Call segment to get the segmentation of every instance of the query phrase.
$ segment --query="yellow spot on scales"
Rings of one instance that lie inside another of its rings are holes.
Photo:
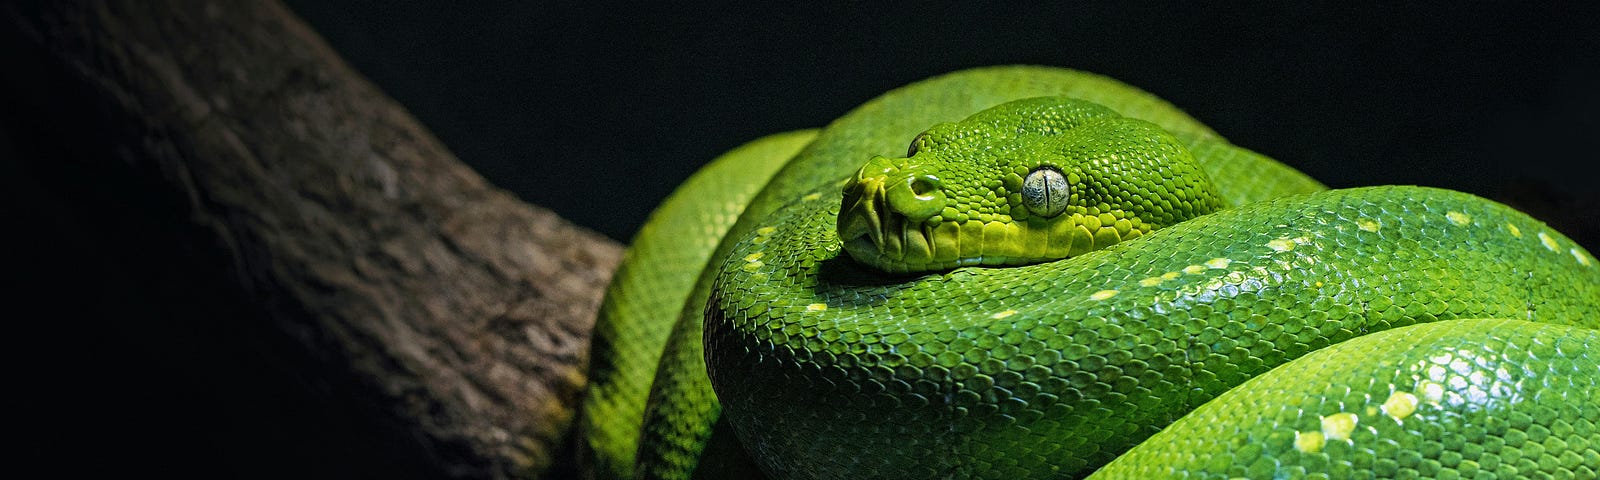
[[[1548,249],[1552,251],[1559,251],[1559,246],[1555,239],[1550,236],[1545,232],[1539,232],[1538,237],[1541,243]]]
[[[1506,226],[1511,235],[1518,238],[1522,238],[1522,234],[1519,228],[1512,224],[1508,223]]]
[[[1108,299],[1113,297],[1120,292],[1117,290],[1103,290],[1092,293],[1089,297],[1092,300],[1099,301]]]
[[[1198,274],[1204,271],[1205,267],[1198,265],[1190,265],[1181,270],[1185,273],[1193,275],[1194,274]]]
[[[1335,440],[1348,441],[1360,419],[1354,413],[1337,413],[1329,416],[1322,417],[1321,422],[1321,433],[1326,439]]]
[[[1139,281],[1139,285],[1145,287],[1152,287],[1158,285],[1163,281],[1162,277],[1151,277],[1145,278]]]
[[[756,244],[763,244],[769,241],[771,235],[776,231],[775,227],[761,227],[756,230],[757,236],[750,241]]]
[[[802,200],[807,201],[813,201],[817,200],[821,198],[821,193],[812,193],[802,197]]]
[[[1160,278],[1164,280],[1171,280],[1179,277],[1181,274],[1177,272],[1168,272],[1163,274]]]
[[[747,263],[742,267],[745,272],[754,272],[761,268],[765,264],[758,260],[764,256],[764,252],[758,251],[745,256],[744,259]]]
[[[1385,414],[1398,421],[1404,419],[1416,411],[1419,399],[1414,395],[1408,392],[1396,391],[1383,403],[1382,409]]]
[[[824,303],[813,303],[806,307],[807,311],[812,312],[824,311],[827,309],[827,305]]]
[[[1577,260],[1580,264],[1586,267],[1592,266],[1592,262],[1586,254],[1577,248],[1573,248],[1568,250]]]
[[[1453,211],[1446,212],[1446,218],[1453,224],[1460,226],[1465,226],[1471,224],[1471,217],[1465,213]]]
[[[1018,313],[1015,309],[1008,309],[991,315],[991,319],[1003,319]]]
[[[1294,445],[1297,450],[1306,453],[1320,453],[1326,443],[1323,434],[1317,431],[1303,432],[1296,431]]]
[[[1204,263],[1205,265],[1211,268],[1218,269],[1223,269],[1228,267],[1231,263],[1231,259],[1221,258],[1214,258]]]
[[[1372,219],[1362,218],[1357,221],[1357,225],[1360,230],[1371,232],[1377,232],[1381,226],[1380,222]]]
[[[1281,238],[1272,240],[1266,243],[1267,246],[1277,251],[1282,252],[1290,251],[1299,246],[1310,244],[1311,240],[1307,237],[1302,236],[1291,238]]]

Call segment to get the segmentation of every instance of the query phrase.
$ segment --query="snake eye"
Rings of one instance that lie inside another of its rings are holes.
[[[1069,197],[1069,189],[1065,176],[1058,170],[1053,167],[1041,167],[1032,171],[1024,178],[1021,193],[1024,204],[1029,211],[1044,218],[1051,218],[1060,214],[1065,210]]]
[[[909,157],[914,156],[918,151],[918,144],[922,139],[926,137],[928,133],[927,131],[923,131],[923,132],[914,137],[909,146],[906,156]]]

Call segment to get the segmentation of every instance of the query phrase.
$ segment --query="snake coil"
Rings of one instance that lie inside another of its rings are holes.
[[[891,91],[821,129],[766,137],[717,159],[678,190],[639,232],[606,298],[594,340],[592,380],[580,422],[585,459],[600,478],[1156,478],[1596,478],[1600,461],[1600,353],[1600,264],[1573,241],[1525,214],[1470,194],[1423,187],[1386,186],[1330,190],[1282,164],[1234,145],[1156,97],[1099,75],[1047,67],[991,67],[948,74]],[[935,165],[937,156],[1001,161],[993,168]]]

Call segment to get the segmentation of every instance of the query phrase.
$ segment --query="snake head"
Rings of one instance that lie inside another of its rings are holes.
[[[1060,97],[1041,97],[1004,103],[957,122],[936,125],[914,139],[905,158],[872,157],[845,185],[836,228],[847,252],[857,261],[889,273],[917,273],[980,265],[993,266],[1022,265],[1067,258],[1096,250],[1223,207],[1215,187],[1190,154],[1175,138],[1151,123],[1123,117],[1095,103]]]

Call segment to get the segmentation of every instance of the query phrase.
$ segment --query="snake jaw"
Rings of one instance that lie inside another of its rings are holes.
[[[901,274],[936,271],[971,266],[1001,266],[1024,265],[1076,256],[1148,234],[1156,226],[1140,222],[1137,218],[1107,221],[1095,216],[1072,214],[1049,220],[1038,220],[1028,228],[1013,223],[973,219],[965,222],[941,221],[914,221],[896,212],[883,194],[885,182],[880,179],[852,183],[846,190],[843,205],[838,218],[838,234],[847,253],[857,261],[887,273]]]
[[[1034,256],[1017,249],[1015,244],[1031,241],[1036,245],[1047,245],[1049,235],[1026,238],[1018,229],[1003,222],[978,220],[954,221],[942,219],[938,211],[945,206],[944,193],[936,190],[939,178],[922,172],[914,165],[897,165],[880,156],[866,163],[843,187],[840,213],[837,218],[837,232],[845,250],[855,260],[884,272],[901,274],[945,270],[964,266],[1025,264]],[[1073,237],[1056,232],[1057,239]]]

